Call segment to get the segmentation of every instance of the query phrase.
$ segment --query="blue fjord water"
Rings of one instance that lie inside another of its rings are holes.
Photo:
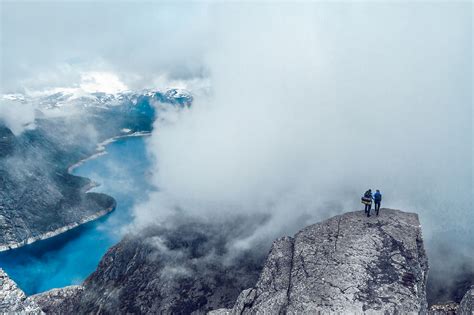
[[[120,240],[124,228],[132,219],[132,209],[134,204],[143,200],[151,188],[146,180],[149,163],[145,149],[145,139],[141,137],[120,138],[107,146],[107,154],[85,162],[72,172],[76,175],[87,177],[101,185],[92,190],[105,193],[114,197],[118,203],[115,211],[97,220],[86,224],[50,239],[37,242],[21,248],[0,253],[0,265],[27,295],[73,284],[79,284],[96,269],[98,263],[106,251]]]

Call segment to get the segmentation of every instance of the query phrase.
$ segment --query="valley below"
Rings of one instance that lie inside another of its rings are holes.
[[[148,163],[143,137],[127,137],[118,139],[107,145],[105,154],[97,158],[86,161],[73,170],[73,174],[90,179],[98,185],[92,191],[113,196],[117,203],[114,211],[99,212],[97,217],[87,223],[77,225],[72,229],[45,240],[41,240],[14,250],[10,250],[0,253],[0,265],[28,295],[33,294],[56,288],[74,284],[80,284],[88,275],[94,271],[100,259],[107,250],[121,239],[125,228],[132,219],[132,209],[134,204],[144,199],[150,188],[145,180]]]

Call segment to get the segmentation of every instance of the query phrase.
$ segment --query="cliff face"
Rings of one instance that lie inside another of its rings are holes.
[[[474,285],[471,286],[471,287],[466,293],[460,303],[457,314],[463,314],[470,315],[474,314]]]
[[[417,215],[394,210],[382,209],[379,217],[366,218],[362,212],[347,213],[305,228],[293,237],[284,237],[275,241],[266,262],[257,284],[241,293],[233,308],[216,311],[212,314],[230,314],[325,313],[362,313],[366,312],[411,313],[425,312],[427,308],[425,288],[428,265],[421,235],[421,229]]]
[[[33,295],[28,297],[26,301],[27,303],[31,303],[38,306],[44,313],[49,314],[74,314],[74,305],[78,302],[77,299],[80,295],[83,290],[83,287],[78,285],[74,285],[66,287],[57,289],[53,289],[46,292]],[[64,303],[67,299],[68,303]]]
[[[0,158],[1,158],[10,154],[14,150],[15,144],[15,137],[11,130],[4,126],[3,127],[0,123]]]
[[[243,232],[228,228],[222,235],[222,227],[191,223],[169,229],[162,228],[127,237],[107,252],[96,271],[81,285],[62,288],[27,297],[0,268],[0,313],[21,312],[56,314],[80,314],[84,313],[107,314],[130,313],[152,314],[159,313],[262,314],[288,313],[292,314],[335,313],[380,314],[473,314],[474,286],[465,294],[460,304],[452,303],[433,307],[427,312],[425,284],[428,266],[417,215],[383,208],[379,217],[367,218],[362,211],[346,213],[307,227],[292,237],[282,237],[274,242],[266,260],[257,259],[259,249],[244,254],[231,264],[224,262],[227,241]],[[248,224],[235,224],[245,230],[252,230]],[[261,221],[251,220],[258,225]]]
[[[380,216],[368,218],[361,212],[347,213],[303,229],[293,237],[284,237],[275,241],[261,271],[257,261],[250,261],[254,255],[244,255],[236,265],[228,266],[210,258],[209,253],[218,253],[222,248],[210,237],[212,230],[207,235],[202,233],[205,228],[193,227],[182,228],[178,234],[156,233],[140,239],[129,237],[111,249],[103,258],[97,270],[84,282],[84,289],[52,306],[47,305],[49,311],[53,313],[67,310],[74,313],[200,313],[213,310],[212,314],[334,313],[412,313],[425,312],[427,307],[425,286],[428,264],[423,245],[420,226],[417,215],[396,210],[383,209]]]
[[[15,313],[23,313],[42,314],[42,311],[38,305],[34,301],[28,300],[24,292],[20,289],[17,286],[7,275],[1,268],[0,270],[0,314]]]
[[[67,167],[72,161],[76,161],[94,152],[94,142],[84,146],[88,136],[78,134],[74,137],[77,142],[64,142],[56,136],[50,133],[51,129],[61,133],[67,132],[68,128],[65,123],[45,121],[40,121],[35,130],[29,130],[20,135],[14,136],[8,128],[0,126],[0,173],[0,230],[0,251],[18,247],[37,240],[53,236],[80,224],[96,218],[112,210],[115,205],[115,200],[109,196],[97,193],[84,193],[91,183],[88,179],[68,174]]]
[[[95,153],[97,144],[105,140],[122,134],[124,129],[133,132],[151,132],[154,119],[158,114],[153,104],[160,102],[164,106],[189,107],[193,100],[191,94],[173,89],[166,92],[129,92],[118,95],[111,95],[103,93],[93,93],[87,97],[69,100],[71,96],[60,93],[32,99],[20,98],[20,102],[27,101],[39,106],[38,111],[46,111],[52,108],[59,108],[65,104],[73,105],[77,114],[61,117],[48,117],[38,113],[34,130],[26,130],[15,136],[0,116],[0,230],[0,251],[18,247],[45,238],[53,236],[103,215],[114,208],[115,202],[112,197],[102,194],[85,192],[90,185],[90,180],[69,174],[68,170],[69,166]]]
[[[66,297],[63,302],[52,305],[43,299],[40,305],[45,306],[53,313],[67,312],[77,314],[91,313],[98,314],[123,314],[127,313],[140,314],[188,314],[194,312],[203,312],[222,307],[231,307],[240,292],[256,282],[263,261],[255,261],[245,256],[231,264],[222,263],[222,256],[225,251],[223,239],[212,237],[218,232],[210,227],[198,224],[182,225],[179,229],[151,231],[145,235],[127,237],[108,251],[101,261],[97,269],[83,284],[84,290],[73,296]]]

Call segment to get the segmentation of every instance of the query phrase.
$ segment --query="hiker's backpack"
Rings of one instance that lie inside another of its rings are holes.
[[[366,197],[366,195],[365,195],[361,197],[361,203],[368,205],[370,205],[372,203],[372,199],[370,197]]]

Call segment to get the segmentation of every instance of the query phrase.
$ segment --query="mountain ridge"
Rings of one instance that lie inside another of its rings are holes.
[[[48,107],[57,107],[68,101],[67,96],[61,93],[31,98],[24,96],[7,97],[8,101],[35,104],[37,113],[33,128],[26,129],[19,134],[14,134],[5,121],[0,120],[0,227],[4,230],[0,237],[0,251],[5,251],[29,244],[38,240],[55,236],[82,224],[101,217],[114,209],[115,201],[111,196],[87,191],[91,184],[89,179],[71,174],[71,166],[98,153],[97,145],[109,139],[121,136],[129,136],[151,131],[157,111],[155,105],[186,107],[190,106],[192,101],[191,94],[174,90],[167,91],[129,92],[118,95],[94,93],[88,103],[79,98],[71,103],[78,112],[67,116],[44,115],[55,110]],[[14,106],[17,104],[9,104],[5,106]]]

